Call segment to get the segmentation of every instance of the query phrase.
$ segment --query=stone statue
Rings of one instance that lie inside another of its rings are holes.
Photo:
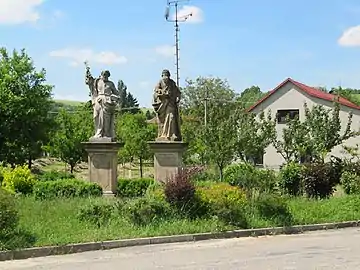
[[[116,141],[115,128],[115,109],[120,99],[119,91],[116,88],[113,82],[108,79],[110,77],[110,73],[108,70],[102,71],[100,76],[95,79],[90,72],[90,68],[85,61],[86,69],[85,82],[89,87],[92,101],[95,132],[94,136],[90,138],[90,141],[101,140]]]
[[[182,139],[180,127],[180,120],[178,104],[179,104],[181,96],[180,90],[174,81],[170,78],[170,74],[169,70],[164,69],[162,73],[162,77],[155,87],[153,96],[153,100],[152,105],[155,111],[157,117],[158,127],[158,136],[156,141],[181,141]]]

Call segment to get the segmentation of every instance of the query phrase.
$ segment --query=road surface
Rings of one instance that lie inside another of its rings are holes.
[[[332,269],[351,270],[360,269],[360,229],[356,228],[308,233],[297,235],[286,235],[255,238],[246,238],[204,241],[191,243],[168,244],[125,248],[103,251],[88,252],[76,254],[38,258],[24,260],[0,262],[0,269],[9,270],[17,269],[28,270],[42,269],[51,270],[86,270],[137,269],[141,270],[164,269],[209,269],[278,270],[309,270]]]

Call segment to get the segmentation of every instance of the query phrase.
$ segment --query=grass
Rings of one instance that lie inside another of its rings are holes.
[[[235,229],[234,227],[224,224],[217,219],[187,220],[189,219],[165,220],[156,222],[143,226],[136,226],[130,223],[119,215],[114,215],[108,224],[99,228],[92,224],[81,222],[76,217],[79,209],[91,203],[114,199],[97,198],[95,199],[61,199],[45,201],[37,201],[30,197],[18,197],[17,201],[20,217],[20,227],[32,233],[36,238],[35,246],[56,245],[60,245],[72,243],[95,241],[101,241],[115,239],[135,238],[153,236],[183,234],[189,233],[212,232]],[[360,196],[342,196],[333,198],[326,200],[312,200],[304,198],[296,198],[288,200],[289,208],[294,220],[293,224],[308,224],[360,220]],[[260,217],[254,213],[248,219],[250,228],[271,227],[273,223],[270,221]]]
[[[37,238],[35,246],[56,245],[61,245],[71,243],[98,241],[117,239],[134,238],[151,236],[169,235],[202,232],[213,232],[218,230],[221,225],[219,222],[213,222],[209,220],[198,220],[190,221],[185,219],[179,220],[168,220],[144,226],[135,226],[115,215],[108,224],[99,228],[91,224],[80,222],[76,216],[80,208],[94,202],[101,200],[107,200],[102,198],[94,199],[63,199],[44,201],[37,201],[30,197],[18,198],[17,202],[20,216],[20,227],[29,231]]]

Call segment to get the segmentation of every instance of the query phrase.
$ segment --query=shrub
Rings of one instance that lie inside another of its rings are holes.
[[[220,179],[219,174],[218,176],[215,172],[208,170],[210,169],[200,169],[202,170],[198,172],[191,177],[191,180],[195,182],[205,182],[209,181],[214,182],[218,182]]]
[[[246,191],[248,198],[250,198],[254,195],[257,190],[258,193],[269,192],[273,192],[277,185],[277,177],[274,171],[270,170],[262,170],[258,169],[254,166],[249,163],[242,163],[238,164],[233,164],[228,166],[224,171],[224,180],[234,186],[237,186]]]
[[[348,194],[360,194],[360,176],[354,173],[345,171],[342,175],[341,178],[341,185],[343,188],[345,193]]]
[[[284,192],[292,196],[297,196],[302,194],[302,172],[303,166],[295,162],[290,162],[283,167],[281,168],[280,175],[280,186]]]
[[[112,204],[106,203],[96,203],[85,206],[85,207],[80,209],[78,214],[77,217],[80,221],[85,222],[96,225],[99,228],[104,225],[105,225],[109,222],[113,212],[114,207]]]
[[[166,201],[172,205],[180,209],[194,201],[195,197],[195,186],[191,179],[193,175],[192,171],[188,169],[181,169],[179,172],[169,179],[168,179],[164,185],[164,192]]]
[[[275,172],[275,171],[268,169],[257,169],[256,171],[258,187],[257,188],[260,193],[271,193],[277,190],[278,178]]]
[[[144,196],[146,192],[149,187],[154,181],[153,179],[147,178],[141,178],[139,179],[119,179],[118,181],[117,192],[117,196],[120,197],[130,198],[131,197],[137,197]]]
[[[273,222],[275,226],[287,226],[292,224],[293,220],[290,210],[287,204],[285,199],[280,196],[273,194],[263,194],[256,200],[256,207],[261,217],[262,217]]]
[[[17,227],[19,219],[18,217],[18,213],[16,209],[15,201],[14,196],[7,191],[1,188],[0,189],[0,235],[2,235],[8,232],[12,231]]]
[[[220,220],[227,224],[232,225],[239,227],[245,228],[248,226],[245,215],[246,195],[244,192],[237,187],[232,186],[226,183],[218,183],[211,186],[207,186],[198,188],[197,192],[203,203],[203,209],[206,207],[210,214],[217,216]]]
[[[2,170],[3,177],[2,186],[4,189],[12,193],[20,193],[25,195],[30,194],[32,193],[34,184],[36,183],[36,180],[30,169],[25,165],[21,166],[17,166],[14,168],[7,167]]]
[[[246,191],[248,198],[251,198],[257,186],[258,178],[255,167],[248,163],[242,163],[238,164],[232,164],[225,168],[224,173],[224,180],[234,186],[237,186]]]
[[[317,163],[306,164],[302,173],[302,177],[304,186],[304,190],[307,196],[311,198],[321,198],[319,199],[327,198],[333,194],[335,187],[339,180],[334,178],[332,172],[331,164],[327,163],[321,163],[319,162]]]
[[[169,205],[164,201],[160,201],[144,197],[139,198],[128,201],[125,205],[119,204],[122,207],[118,210],[132,223],[140,226],[147,225],[157,220],[167,217],[168,219],[171,215],[171,209]]]
[[[50,170],[52,171],[47,171],[43,172],[37,176],[37,179],[40,181],[52,181],[68,179],[73,179],[76,177],[72,174],[64,171]]]
[[[34,193],[35,199],[50,199],[58,197],[64,197],[68,198],[73,197],[89,197],[93,196],[96,197],[102,195],[102,188],[96,183],[92,183],[74,179],[67,179],[69,180],[57,181],[50,181],[38,182],[34,187]]]

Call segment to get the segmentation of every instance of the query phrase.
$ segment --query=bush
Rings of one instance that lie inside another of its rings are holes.
[[[322,163],[317,163],[306,164],[302,173],[302,177],[304,186],[304,190],[307,196],[311,198],[321,198],[319,199],[327,198],[332,195],[335,190],[335,186],[340,181],[334,177],[332,169],[331,164],[327,163]]]
[[[0,189],[0,235],[2,235],[8,232],[12,231],[17,227],[19,219],[18,217],[18,213],[16,209],[15,201],[14,196],[7,191],[1,188]]]
[[[345,193],[348,194],[360,194],[360,176],[354,173],[345,171],[342,175],[341,178],[341,185],[343,188]]]
[[[147,190],[152,183],[154,183],[154,180],[150,178],[141,178],[139,179],[119,179],[118,181],[117,192],[117,196],[120,197],[128,198],[135,197],[139,197],[144,196]]]
[[[273,222],[275,226],[288,226],[292,224],[293,220],[290,210],[287,204],[285,199],[277,195],[271,194],[263,194],[256,200],[256,207],[261,217],[262,217]]]
[[[245,228],[248,226],[245,214],[246,198],[246,194],[241,190],[237,187],[232,186],[226,183],[218,183],[211,186],[207,186],[198,188],[197,192],[203,203],[203,210],[206,207],[209,213],[216,216],[223,222],[229,225],[233,225],[238,227]]]
[[[180,210],[184,210],[184,206],[186,209],[195,199],[195,186],[191,179],[193,175],[193,171],[186,169],[181,169],[179,172],[169,179],[168,179],[164,185],[164,192],[166,201]]]
[[[23,166],[17,166],[14,168],[6,167],[2,169],[3,179],[2,183],[2,187],[6,190],[12,193],[20,193],[25,195],[30,194],[32,193],[34,184],[36,183],[36,180],[30,169],[25,165]]]
[[[303,193],[302,188],[302,172],[303,166],[295,162],[290,162],[283,167],[281,168],[280,175],[280,186],[284,192],[292,196],[298,196],[302,194]]]
[[[50,181],[38,182],[34,187],[34,193],[35,199],[39,199],[41,200],[46,199],[50,199],[60,197],[70,198],[73,197],[89,197],[93,196],[95,197],[102,196],[102,188],[96,183],[92,183],[74,179],[67,179],[69,180],[57,181]]]
[[[80,221],[89,223],[95,225],[99,228],[104,225],[105,225],[109,222],[113,212],[114,207],[112,204],[106,203],[96,203],[85,206],[85,207],[80,209],[78,214],[77,217]]]
[[[37,176],[37,179],[40,181],[54,181],[68,179],[73,179],[76,177],[72,174],[67,172],[54,170],[50,170],[52,171],[47,171],[43,172]]]
[[[258,186],[257,188],[260,193],[271,193],[276,191],[278,182],[278,178],[275,172],[275,171],[268,169],[257,169],[256,172],[257,176],[257,180]]]
[[[224,180],[234,186],[237,186],[246,191],[248,198],[252,197],[256,191],[260,193],[267,192],[272,192],[275,190],[277,183],[277,178],[275,172],[271,170],[262,170],[258,169],[254,166],[248,163],[241,163],[239,164],[233,164],[228,166],[224,171]]]
[[[142,226],[147,225],[155,221],[162,219],[166,217],[167,218],[171,217],[172,212],[170,206],[164,201],[160,201],[144,197],[139,197],[141,198],[134,199],[125,204],[119,204],[120,206],[119,211],[132,223],[136,225]]]

